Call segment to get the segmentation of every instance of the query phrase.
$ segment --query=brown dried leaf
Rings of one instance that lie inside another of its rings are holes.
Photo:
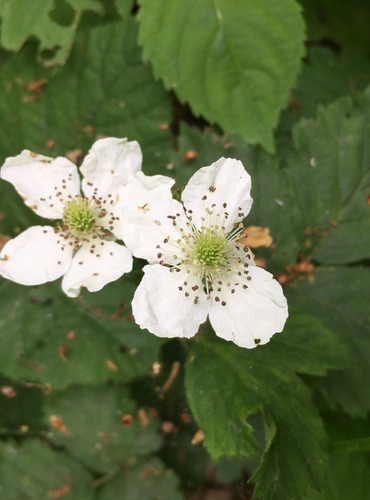
[[[252,248],[265,247],[269,247],[272,245],[273,241],[272,237],[271,237],[269,228],[266,227],[250,226],[244,229],[241,237],[238,241],[243,245]]]

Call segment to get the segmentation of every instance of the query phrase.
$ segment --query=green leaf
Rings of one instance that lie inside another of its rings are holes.
[[[63,452],[52,449],[44,442],[36,440],[27,440],[21,445],[14,442],[0,443],[0,493],[2,500],[30,500],[52,498],[62,498],[62,494],[72,500],[91,500],[95,498],[92,486],[93,478],[79,463],[66,456]]]
[[[149,373],[152,363],[156,360],[159,343],[155,337],[140,330],[131,318],[126,319],[130,312],[129,305],[135,288],[126,281],[119,281],[105,291],[107,300],[111,299],[116,308],[116,315],[104,315],[104,311],[89,307],[86,303],[66,297],[59,289],[60,285],[45,285],[37,288],[23,287],[4,281],[0,283],[0,336],[2,348],[0,352],[0,363],[4,374],[15,379],[33,380],[49,385],[54,389],[60,389],[74,383],[87,383],[98,384],[110,379],[129,381]],[[120,293],[120,302],[116,299]]]
[[[53,444],[63,446],[69,454],[91,468],[104,473],[115,471],[129,461],[133,461],[138,457],[148,455],[156,451],[161,446],[161,437],[158,432],[158,420],[148,416],[144,426],[138,418],[135,404],[130,397],[126,388],[121,386],[104,386],[96,387],[74,386],[64,392],[50,394],[45,403],[45,413],[51,424],[50,439]],[[53,427],[52,415],[57,423]],[[122,417],[127,417],[127,421],[122,421]]]
[[[368,139],[370,131],[370,88],[353,103],[349,98],[342,99],[325,108],[320,108],[317,119],[303,121],[294,129],[295,152],[290,159],[287,173],[292,194],[291,203],[300,209],[293,213],[296,234],[301,240],[302,248],[311,253],[313,258],[324,264],[344,264],[370,258],[370,207],[368,200],[370,181],[370,145]]]
[[[125,500],[150,500],[163,499],[180,500],[184,498],[178,489],[178,480],[172,471],[168,469],[156,458],[146,462],[140,461],[122,472],[100,490],[97,496],[97,500],[109,500],[121,498]]]
[[[133,1],[135,0],[114,0],[114,4],[120,16],[129,16],[131,11],[133,7]]]
[[[313,46],[309,50],[296,87],[294,93],[297,107],[303,116],[310,117],[315,115],[318,104],[328,104],[333,101],[349,94],[353,96],[360,91],[364,90],[368,84],[370,77],[370,65],[369,61],[362,53],[349,50],[343,50],[339,53],[326,47],[321,47]]]
[[[320,376],[325,375],[329,369],[340,368],[345,367],[348,362],[347,352],[342,343],[334,333],[324,326],[324,322],[320,319],[312,315],[301,313],[290,307],[290,316],[284,328],[283,334],[276,335],[270,340],[269,348],[273,354],[275,360],[279,360],[284,359],[284,363],[288,365],[290,370],[294,370],[298,373]]]
[[[33,432],[37,432],[45,429],[43,422],[43,408],[44,398],[40,389],[37,385],[29,384],[23,381],[20,382],[4,377],[0,374],[0,435],[16,433],[22,434],[22,430],[28,433]]]
[[[342,440],[336,441],[332,444],[335,451],[345,452],[347,453],[370,452],[370,437],[365,437],[367,438],[362,438]]]
[[[325,369],[337,367],[342,364],[342,352],[335,339],[316,319],[293,314],[288,321],[286,332],[278,335],[268,344],[249,351],[217,339],[215,336],[203,338],[190,352],[186,375],[186,384],[189,402],[197,422],[204,432],[206,446],[214,459],[224,455],[249,457],[260,454],[260,466],[252,479],[256,481],[255,498],[278,499],[301,498],[309,484],[320,488],[326,469],[326,439],[322,424],[316,409],[311,400],[310,391],[294,371],[321,375]],[[264,434],[261,425],[256,418],[261,413],[264,419]],[[322,350],[326,343],[327,356]],[[308,340],[307,345],[303,341],[305,335]]]
[[[294,124],[303,117],[315,117],[318,105],[326,105],[341,97],[349,95],[354,96],[359,92],[364,90],[370,81],[370,63],[367,57],[359,51],[344,49],[339,52],[324,46],[313,46],[308,47],[308,52],[303,62],[301,72],[291,98],[289,107],[283,111],[277,133],[277,138],[280,142],[279,144],[278,153],[285,163],[285,157],[282,145],[289,149],[292,141],[291,130]]]
[[[370,41],[369,26],[370,7],[368,0],[347,0],[340,2],[333,0],[300,0],[305,12],[305,18],[307,22],[309,39],[316,41],[328,41],[335,46],[338,45],[342,48],[351,47],[358,52],[362,52],[364,55],[368,54],[368,49]]]
[[[59,9],[56,8],[54,0],[18,0],[0,0],[0,17],[2,21],[0,44],[7,50],[18,51],[31,36],[39,39],[40,43],[39,49],[40,57],[44,64],[48,66],[58,64],[63,64],[68,58],[82,13],[89,10],[98,13],[102,13],[102,4],[97,0],[68,0],[59,3]]]
[[[219,124],[226,132],[242,135],[249,143],[260,143],[269,151],[273,150],[272,128],[276,126],[279,113],[287,103],[288,95],[298,73],[303,52],[304,27],[299,6],[292,0],[267,0],[261,3],[250,0],[235,0],[231,2],[224,0],[190,0],[186,2],[163,0],[154,2],[141,0],[140,21],[140,40],[144,48],[144,57],[150,60],[157,76],[163,78],[166,88],[174,90],[181,101],[189,102],[195,115],[203,115],[208,121]]]
[[[370,409],[370,394],[368,388],[370,349],[370,314],[368,304],[368,298],[370,294],[370,273],[369,268],[355,267],[347,268],[322,269],[314,274],[307,282],[297,284],[287,291],[290,305],[320,318],[324,325],[331,330],[341,341],[347,350],[349,363],[345,369],[330,372],[327,377],[316,382],[332,408],[341,405],[345,411],[353,416],[365,416]]]
[[[357,454],[333,453],[330,457],[330,469],[328,481],[322,491],[318,492],[311,491],[304,500],[346,500],[350,499],[363,500],[367,500],[370,489],[370,478],[369,471],[370,463],[369,456],[364,454]]]
[[[81,156],[91,147],[92,142],[103,135],[121,137],[138,140],[143,150],[144,158],[144,172],[156,173],[168,163],[167,156],[172,147],[171,131],[161,129],[160,124],[170,122],[170,99],[161,84],[155,82],[149,67],[141,62],[141,53],[137,45],[137,27],[133,19],[127,18],[123,22],[111,24],[80,33],[68,63],[57,71],[44,70],[33,63],[34,47],[27,47],[3,65],[0,74],[0,111],[4,133],[0,136],[0,153],[2,157],[15,155],[25,148],[50,156],[65,155],[68,151],[81,150]],[[30,90],[30,84],[40,84],[39,90]]]

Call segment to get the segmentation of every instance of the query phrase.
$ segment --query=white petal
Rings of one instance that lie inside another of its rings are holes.
[[[36,285],[55,280],[64,274],[68,269],[71,263],[72,257],[72,250],[70,246],[64,246],[59,235],[55,234],[54,229],[49,226],[33,226],[5,244],[0,255],[0,274],[8,279],[23,285]]]
[[[196,293],[192,289],[186,273],[171,272],[169,268],[157,265],[148,265],[143,268],[145,274],[135,293],[132,305],[133,314],[136,322],[141,327],[160,337],[183,337],[190,338],[196,334],[200,325],[206,320],[210,302],[201,288],[197,290],[199,298],[195,304]],[[185,296],[186,288],[190,292],[189,297]],[[178,287],[184,288],[181,292]]]
[[[39,215],[51,219],[55,219],[62,218],[63,213],[64,203],[70,196],[74,197],[80,193],[80,182],[77,167],[66,158],[60,157],[54,159],[33,153],[28,150],[24,150],[19,156],[7,158],[1,170],[1,178],[11,183],[23,198],[26,205]]]
[[[239,285],[234,287],[224,286],[219,302],[215,301],[213,296],[209,317],[216,334],[223,339],[231,341],[241,347],[252,348],[259,344],[266,344],[274,334],[282,331],[288,315],[287,302],[280,284],[266,271],[255,266],[249,266],[250,281],[240,279]],[[233,287],[236,293],[230,292]],[[222,305],[222,301],[226,302],[226,305]],[[249,288],[244,289],[243,284]]]
[[[142,171],[128,177],[127,184],[119,188],[119,200],[116,205],[116,209],[117,215],[131,216],[136,217],[136,213],[140,217],[142,216],[154,223],[153,214],[156,213],[154,220],[159,213],[162,217],[166,207],[172,200],[172,196],[171,189],[175,181],[168,177],[159,175],[151,176],[144,175]],[[117,229],[114,233],[116,237],[124,240],[125,232],[125,224],[120,221],[117,225]]]
[[[114,234],[123,240],[136,257],[147,259],[151,262],[157,262],[162,259],[157,257],[159,252],[157,245],[163,245],[164,240],[172,239],[176,241],[181,237],[178,227],[186,225],[187,220],[185,216],[183,206],[177,201],[172,199],[171,188],[174,181],[168,177],[158,176],[150,177],[139,173],[129,179],[129,183],[120,189],[119,194],[122,213],[120,217],[120,223]],[[177,217],[176,225],[174,225],[172,217]],[[173,262],[168,259],[168,263]]]
[[[142,154],[139,144],[135,141],[128,141],[125,137],[124,139],[112,138],[104,138],[95,142],[83,162],[80,169],[84,177],[82,184],[83,191],[88,198],[94,195],[105,199],[109,195],[115,198],[119,187],[127,182],[128,176],[141,170],[142,158]]]
[[[145,206],[146,210],[143,212],[148,212],[152,207],[150,206],[154,205],[159,208],[173,199],[171,189],[175,182],[172,178],[160,175],[148,176],[142,172],[138,172],[135,174],[130,176],[126,185],[119,188],[120,202],[124,208],[132,207],[136,208]]]
[[[116,280],[126,273],[132,271],[132,256],[130,251],[125,247],[113,241],[104,241],[96,239],[93,243],[84,245],[75,255],[69,270],[65,275],[62,282],[62,289],[69,297],[78,297],[81,287],[85,287],[91,292],[99,291],[108,283]],[[92,253],[91,244],[95,245]]]
[[[210,166],[199,169],[190,179],[182,194],[182,199],[186,209],[192,211],[192,220],[196,227],[200,228],[203,224],[201,219],[207,210],[213,212],[214,215],[227,213],[227,218],[223,221],[223,225],[227,230],[231,230],[235,222],[241,221],[249,212],[253,201],[250,194],[251,186],[251,179],[240,160],[221,158]]]

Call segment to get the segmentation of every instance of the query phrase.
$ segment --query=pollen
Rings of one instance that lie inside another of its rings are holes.
[[[95,224],[95,217],[94,208],[90,200],[79,196],[68,202],[64,208],[63,219],[64,224],[72,231],[77,234],[88,234],[92,232]]]

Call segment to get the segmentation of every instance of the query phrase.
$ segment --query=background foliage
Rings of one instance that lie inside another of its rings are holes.
[[[246,224],[269,228],[274,244],[255,251],[259,263],[275,274],[285,288],[291,311],[285,330],[268,344],[249,351],[218,339],[206,324],[193,341],[161,340],[138,328],[131,318],[130,302],[141,272],[139,263],[131,275],[97,292],[71,301],[62,294],[59,283],[27,288],[0,281],[0,496],[6,500],[50,498],[93,499],[159,499],[202,498],[218,489],[235,498],[329,500],[366,499],[369,490],[370,330],[370,140],[370,7],[367,1],[301,0],[232,1],[128,0],[0,0],[0,162],[26,148],[51,156],[67,155],[79,161],[99,136],[115,136],[138,140],[144,152],[144,172],[174,175],[180,189],[196,169],[227,155],[242,160],[252,177],[254,205]],[[38,220],[24,205],[10,185],[0,182],[0,241],[5,241]]]

